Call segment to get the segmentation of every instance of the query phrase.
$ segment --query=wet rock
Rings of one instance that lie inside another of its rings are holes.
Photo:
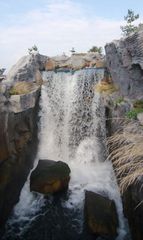
[[[8,217],[13,207],[16,203],[18,201],[20,192],[23,185],[26,180],[30,170],[32,168],[33,162],[35,158],[37,148],[38,140],[37,138],[38,106],[40,92],[39,88],[36,87],[37,90],[26,95],[17,95],[17,98],[15,100],[15,106],[13,101],[10,97],[6,92],[6,87],[3,83],[3,90],[0,94],[0,217],[0,227],[4,224]]]
[[[143,193],[142,189],[143,183],[143,178],[142,176],[139,180],[138,178],[138,182],[132,185],[125,191],[123,195],[123,199],[124,213],[128,220],[133,240],[142,240],[143,238],[143,229],[142,225],[143,221]]]
[[[67,189],[70,178],[70,170],[67,164],[63,162],[59,161],[58,162],[49,160],[39,160],[39,162],[35,170],[31,173],[30,182],[30,189],[31,191],[35,191],[43,194],[54,193],[65,190]]]
[[[85,194],[85,207],[84,205],[85,211],[85,221],[90,232],[98,236],[116,237],[117,233],[118,222],[118,218],[114,201],[108,198],[98,194],[90,191],[86,191]]]

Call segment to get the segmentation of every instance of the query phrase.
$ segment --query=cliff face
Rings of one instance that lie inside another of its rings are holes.
[[[14,205],[18,201],[20,192],[23,185],[33,164],[34,159],[36,155],[37,149],[38,140],[37,136],[38,112],[39,105],[40,87],[42,80],[39,70],[43,68],[45,56],[38,55],[36,56],[28,56],[21,59],[10,71],[7,77],[7,80],[2,82],[0,85],[0,217],[0,227],[4,224],[12,209]],[[18,94],[10,93],[10,88],[15,85],[15,83],[21,81],[32,82],[32,88],[24,94]],[[36,77],[38,72],[38,78]]]
[[[134,104],[140,101],[140,105],[142,103],[143,95],[143,30],[140,31],[124,39],[107,44],[105,48],[106,52],[107,67],[110,72],[112,79],[113,83],[118,86],[118,90],[115,97],[111,97],[112,99],[112,107],[108,104],[108,117],[113,119],[110,123],[110,134],[116,134],[115,130],[117,129],[123,131],[127,128],[127,124],[123,121],[126,117],[126,113],[136,107]],[[137,182],[130,185],[124,192],[122,197],[123,197],[124,212],[129,221],[129,225],[130,225],[132,236],[134,240],[142,240],[143,232],[142,228],[143,216],[143,196],[142,189],[143,177],[140,175]],[[143,133],[142,126],[142,122],[137,119],[128,119],[128,122],[132,124],[130,128],[130,132],[135,134],[141,137]],[[130,153],[130,160],[128,157],[128,163],[133,160]],[[125,172],[121,177],[127,176]],[[134,132],[134,128],[136,126],[136,131]],[[128,172],[131,173],[132,169]],[[115,147],[118,149],[118,146]],[[136,152],[133,153],[136,154]]]
[[[111,74],[113,80],[119,88],[120,91],[123,95],[128,96],[132,98],[136,98],[137,97],[142,96],[143,88],[143,30],[140,30],[140,31],[124,39],[110,43],[105,46],[107,65],[108,68]]]
[[[37,144],[37,121],[38,105],[39,91],[37,88],[33,93],[33,98],[35,102],[30,102],[28,107],[21,106],[20,99],[19,102],[20,108],[12,108],[11,105],[13,101],[10,97],[9,99],[5,98],[3,109],[1,107],[0,114],[0,132],[1,130],[0,139],[0,214],[1,216],[0,221],[0,225],[4,223],[8,216],[13,206],[18,200],[21,189],[26,179],[30,169],[32,166],[34,158],[36,154]],[[29,99],[28,93],[25,98]]]

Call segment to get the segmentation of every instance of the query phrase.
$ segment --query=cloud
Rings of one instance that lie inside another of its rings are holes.
[[[83,52],[89,50],[93,45],[102,46],[116,38],[120,38],[120,26],[123,23],[119,21],[113,21],[109,19],[105,19],[98,17],[100,16],[87,15],[85,10],[81,4],[68,0],[59,1],[55,1],[45,1],[44,7],[40,9],[34,9],[33,11],[27,12],[19,16],[13,16],[13,22],[12,26],[0,27],[1,36],[0,41],[0,64],[4,67],[9,67],[16,62],[19,58],[27,53],[27,49],[35,44],[37,45],[41,53],[50,56],[61,54],[64,52],[69,53],[69,51],[73,46],[79,52]]]

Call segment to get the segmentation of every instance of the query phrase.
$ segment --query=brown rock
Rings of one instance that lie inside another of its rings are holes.
[[[99,236],[109,236],[114,237],[117,235],[118,219],[115,204],[113,200],[111,200],[108,198],[93,192],[87,191],[85,193],[85,220],[88,228],[90,232]]]
[[[45,65],[45,69],[46,71],[50,71],[55,70],[56,66],[55,60],[54,62],[51,58],[50,60],[47,61]]]
[[[105,68],[106,66],[105,61],[97,61],[96,63],[96,67],[99,68]]]
[[[59,161],[58,162],[49,160],[40,160],[36,168],[32,173],[30,179],[30,190],[45,194],[51,193],[55,193],[67,189],[70,178],[69,173],[70,175],[70,170],[67,164],[63,162]]]
[[[38,85],[42,85],[43,81],[42,76],[39,70],[37,70],[35,74],[35,81]]]

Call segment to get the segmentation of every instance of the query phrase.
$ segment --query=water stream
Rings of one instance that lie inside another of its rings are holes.
[[[6,233],[2,240],[29,240],[33,239],[38,240],[76,240],[80,239],[87,240],[94,239],[94,237],[89,235],[84,229],[83,216],[84,194],[85,190],[89,190],[97,192],[104,192],[110,199],[114,199],[116,204],[119,219],[118,240],[123,240],[126,233],[121,200],[111,163],[106,160],[106,148],[105,141],[106,137],[105,116],[105,111],[100,94],[95,91],[96,83],[102,79],[104,74],[104,70],[90,69],[85,69],[75,72],[74,74],[61,72],[60,73],[48,72],[43,72],[44,84],[41,91],[39,133],[39,145],[37,157],[34,166],[36,167],[39,159],[61,160],[67,163],[71,170],[71,178],[68,193],[58,196],[43,197],[43,195],[36,193],[31,193],[29,189],[29,177],[22,190],[19,203],[15,207],[13,213],[6,226]]]

